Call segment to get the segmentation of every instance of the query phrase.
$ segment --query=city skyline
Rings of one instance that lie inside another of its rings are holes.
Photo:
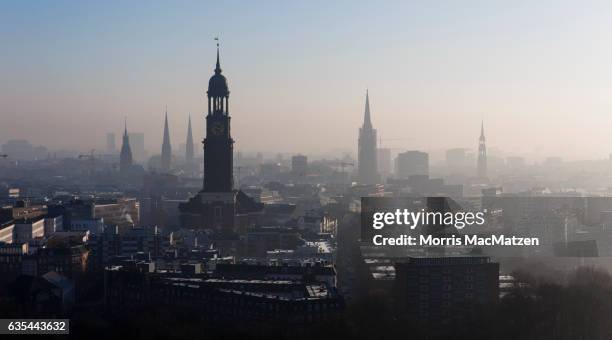
[[[0,144],[10,139],[23,139],[54,149],[103,149],[106,132],[120,136],[125,114],[132,130],[147,135],[145,148],[154,154],[160,151],[164,108],[167,103],[173,144],[185,141],[187,114],[194,115],[194,140],[203,140],[206,76],[213,70],[206,61],[215,55],[213,37],[219,33],[234,94],[232,111],[239,119],[234,127],[237,151],[304,152],[343,150],[356,153],[357,133],[361,123],[364,89],[369,88],[375,126],[385,147],[426,151],[465,147],[476,151],[480,120],[487,123],[488,147],[536,158],[559,156],[569,160],[608,158],[612,145],[606,129],[612,122],[607,113],[612,109],[606,86],[612,78],[612,70],[607,64],[612,50],[600,43],[607,28],[610,10],[604,4],[584,6],[567,2],[550,10],[544,3],[536,6],[481,4],[470,13],[470,6],[447,3],[432,7],[421,3],[391,4],[383,9],[366,2],[349,7],[342,3],[332,3],[324,14],[316,4],[244,3],[239,6],[197,4],[169,6],[158,3],[113,4],[102,9],[96,4],[5,4],[2,39],[13,48],[2,56],[1,70],[6,76],[1,89],[3,123],[0,129]],[[48,132],[48,121],[62,122]],[[589,132],[589,145],[585,144],[583,134]],[[385,138],[405,141],[384,143]],[[278,28],[289,27],[293,33]],[[378,19],[384,11],[385,21]]]
[[[52,2],[6,2],[0,4],[0,72],[0,334],[62,334],[70,338],[189,339],[262,338],[285,339],[549,339],[612,339],[612,328],[606,316],[612,312],[612,166],[611,110],[612,54],[604,33],[612,29],[612,5],[607,3],[446,1],[439,2],[283,1],[75,2],[63,0]]]

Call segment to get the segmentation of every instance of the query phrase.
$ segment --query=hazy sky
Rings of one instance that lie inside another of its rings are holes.
[[[162,1],[0,1],[0,143],[19,137],[53,148],[103,149],[106,132],[121,133],[125,114],[131,131],[145,133],[147,148],[160,152],[164,109],[167,103],[174,150],[185,140],[188,113],[192,114],[195,138],[202,139],[206,86],[215,66],[214,35],[221,34],[221,66],[229,80],[233,135],[238,150],[302,151],[308,153],[334,149],[356,150],[356,134],[362,119],[366,86],[370,91],[373,123],[383,139],[402,139],[384,142],[387,146],[426,150],[476,146],[480,123],[484,117],[489,147],[540,156],[559,155],[569,159],[605,158],[612,150],[612,2],[508,1],[424,1],[420,2],[330,1]]]

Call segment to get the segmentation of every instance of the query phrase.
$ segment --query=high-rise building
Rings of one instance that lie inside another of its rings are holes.
[[[487,156],[485,138],[484,128],[484,124],[485,123],[481,122],[481,133],[479,139],[478,157],[477,166],[478,178],[487,178]]]
[[[445,154],[446,158],[446,164],[448,168],[451,173],[459,173],[465,170],[468,165],[467,162],[467,149],[463,148],[455,148],[446,150]],[[473,163],[469,165],[469,169],[473,169],[472,166]]]
[[[127,171],[131,167],[133,163],[133,159],[129,140],[129,136],[127,130],[127,123],[125,123],[124,131],[121,149],[120,158],[120,171],[123,172]]]
[[[377,152],[377,156],[378,170],[379,174],[383,176],[388,176],[390,175],[392,171],[391,158],[391,149],[387,148],[378,148]]]
[[[171,157],[172,153],[169,134],[168,119],[168,114],[166,108],[165,119],[163,137],[163,141],[161,153],[161,168],[162,172],[169,172],[171,168]]]
[[[366,91],[366,98],[364,118],[363,124],[359,131],[358,150],[358,179],[361,184],[375,184],[379,182],[379,177],[377,167],[377,132],[373,127],[371,121],[369,98],[369,93]]]
[[[110,154],[114,154],[116,151],[116,138],[114,133],[107,133],[106,136],[106,152]]]
[[[128,133],[133,159],[133,161],[138,162],[142,162],[146,161],[147,157],[147,153],[145,149],[145,137],[144,133],[133,132]]]
[[[416,175],[422,175],[429,176],[429,156],[427,153],[419,151],[407,151],[402,153],[398,154],[396,161],[396,177],[406,179],[410,177]]]
[[[437,326],[451,322],[461,323],[466,320],[469,313],[474,308],[487,308],[493,305],[498,301],[499,291],[499,264],[491,261],[488,257],[466,257],[408,258],[405,262],[395,264],[394,298],[398,312],[405,313],[414,320],[429,326]],[[461,313],[456,312],[461,309]]]
[[[29,141],[25,140],[8,140],[1,148],[3,154],[7,154],[11,159],[22,160],[32,160],[41,159],[48,156],[48,150],[45,148],[40,146],[38,147],[33,146]]]
[[[299,178],[304,178],[306,175],[308,164],[307,156],[303,155],[295,155],[293,156],[292,157],[292,166],[291,170],[293,175]]]
[[[185,153],[185,159],[187,164],[192,164],[194,160],[194,145],[192,133],[191,119],[189,114],[188,123],[188,127],[186,140]]]

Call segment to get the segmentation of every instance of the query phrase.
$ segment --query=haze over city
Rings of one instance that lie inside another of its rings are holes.
[[[213,38],[219,34],[221,42],[221,65],[230,82],[236,150],[317,153],[344,149],[355,154],[358,129],[362,122],[365,92],[369,88],[373,123],[386,147],[437,151],[458,146],[476,149],[481,119],[485,121],[489,147],[534,159],[557,155],[566,159],[603,159],[612,151],[611,119],[612,49],[605,34],[612,31],[612,5],[605,2],[447,2],[387,2],[384,7],[372,2],[236,2],[226,3],[186,2],[81,3],[61,2],[3,2],[0,14],[0,60],[1,144],[11,139],[25,139],[52,149],[103,149],[107,131],[120,136],[125,115],[131,132],[144,132],[148,151],[159,154],[162,136],[164,109],[168,105],[171,140],[176,149],[185,139],[188,113],[192,115],[195,141],[203,140],[206,84],[214,66],[215,45]]]
[[[0,1],[0,323],[0,334],[50,334],[76,339],[378,339],[612,340],[612,115],[612,46],[612,6],[611,2],[545,1],[141,1],[61,1]]]

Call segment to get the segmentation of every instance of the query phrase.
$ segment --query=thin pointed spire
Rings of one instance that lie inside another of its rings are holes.
[[[222,71],[221,66],[220,68],[219,44],[219,38],[218,36],[214,39],[218,42],[216,43],[217,49],[217,58],[215,72],[216,74],[220,74]]]
[[[163,142],[165,144],[169,144],[169,132],[168,119],[168,115],[167,110],[166,108],[165,119],[164,127]]]
[[[166,109],[165,118],[164,128],[163,137],[163,144],[168,144],[168,146],[170,142],[169,133],[168,114]]]
[[[370,128],[372,127],[370,110],[369,97],[369,92],[367,88],[366,91],[366,100],[365,105],[364,124],[363,122],[364,127],[368,127]]]
[[[479,178],[487,178],[487,156],[485,136],[484,129],[484,122],[482,119],[481,124],[481,132],[479,140],[478,154],[477,167],[477,173]]]
[[[167,104],[166,107],[165,119],[163,137],[162,151],[161,156],[162,170],[166,171],[170,171],[171,153],[171,147],[169,134],[168,117],[167,108]]]
[[[133,163],[133,159],[127,129],[127,115],[124,118],[124,132],[120,154],[120,171],[124,172],[131,167]]]
[[[484,122],[482,119],[481,124],[481,131],[480,140],[485,140],[484,124]]]
[[[194,156],[194,146],[192,133],[191,118],[190,114],[189,113],[188,123],[188,127],[186,145],[186,161],[190,164],[193,160]]]
[[[358,148],[358,168],[359,182],[363,184],[374,184],[379,183],[380,179],[377,168],[377,132],[372,126],[370,109],[369,94],[369,90],[366,88],[366,96],[364,118],[363,126],[359,129]]]

